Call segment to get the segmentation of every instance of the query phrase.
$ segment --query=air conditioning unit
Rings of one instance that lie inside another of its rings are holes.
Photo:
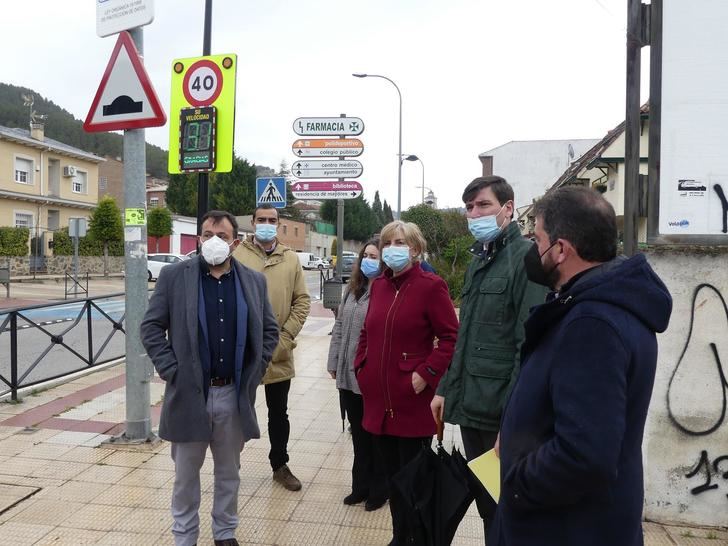
[[[66,166],[64,167],[63,168],[63,176],[66,177],[71,177],[75,176],[76,172],[76,167],[74,166]]]

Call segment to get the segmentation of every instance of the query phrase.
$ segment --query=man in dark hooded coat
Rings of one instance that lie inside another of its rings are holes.
[[[488,545],[591,546],[642,546],[643,473],[641,449],[645,422],[653,387],[657,357],[656,333],[666,330],[673,305],[668,290],[641,254],[628,258],[617,255],[617,230],[614,209],[598,192],[582,187],[565,187],[546,195],[534,206],[536,243],[524,259],[529,279],[552,288],[546,303],[535,307],[525,325],[520,375],[504,410],[499,439],[502,488],[495,523],[489,534]]]

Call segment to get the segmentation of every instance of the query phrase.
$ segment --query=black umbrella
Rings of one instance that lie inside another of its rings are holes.
[[[399,494],[406,509],[415,544],[426,546],[445,546],[451,543],[459,525],[474,497],[470,489],[469,475],[477,481],[467,466],[463,468],[456,458],[463,457],[459,454],[452,456],[445,451],[442,445],[442,425],[438,422],[438,440],[437,453],[425,445],[418,455],[392,478],[393,488]]]
[[[339,391],[340,413],[341,414],[342,426],[342,432],[344,432],[345,428],[346,409],[345,406],[344,399],[342,395],[340,389]]]

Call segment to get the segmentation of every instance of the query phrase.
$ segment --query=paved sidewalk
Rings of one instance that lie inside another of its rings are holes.
[[[88,544],[136,546],[173,544],[169,508],[173,475],[169,444],[164,441],[153,447],[113,448],[101,442],[122,431],[125,417],[124,366],[118,365],[53,388],[25,396],[21,404],[0,403],[0,545],[77,545]],[[292,384],[289,407],[291,417],[290,466],[303,483],[302,491],[291,493],[272,481],[267,456],[265,401],[260,391],[256,406],[264,438],[247,443],[242,455],[238,540],[242,543],[277,545],[386,545],[391,537],[388,508],[366,513],[361,505],[349,507],[342,504],[343,497],[349,492],[352,457],[350,435],[342,430],[337,391],[324,368],[333,320],[318,304],[299,337],[296,352],[297,375]],[[728,533],[645,524],[645,544],[694,546],[728,544]],[[203,468],[200,545],[213,545],[209,517],[212,499],[212,466],[210,457]],[[482,525],[473,505],[460,526],[454,545],[483,545]],[[164,387],[158,379],[151,386],[154,424],[155,428]],[[446,428],[446,443],[460,442],[452,428]]]

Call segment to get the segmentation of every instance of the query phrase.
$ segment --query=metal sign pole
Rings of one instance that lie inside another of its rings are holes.
[[[208,211],[209,205],[208,201],[209,189],[209,172],[200,172],[198,175],[198,188],[197,211],[197,234],[201,236],[202,219],[203,215]],[[203,39],[203,56],[210,56],[211,44],[211,27],[212,5],[212,0],[206,0],[205,5],[204,30]]]
[[[78,298],[78,290],[79,268],[79,237],[78,233],[73,237],[74,251],[74,298]]]
[[[344,234],[344,199],[337,199],[337,257],[335,275],[343,284],[342,273],[343,263],[342,265]],[[340,117],[345,118],[346,114],[341,113]],[[343,181],[343,179],[339,177],[339,182]],[[340,138],[344,138],[342,135]],[[344,159],[342,156],[340,159]]]
[[[147,308],[148,293],[147,278],[147,231],[145,218],[133,226],[125,226],[125,269],[126,313],[125,317],[126,369],[126,429],[120,441],[141,442],[152,440],[154,436],[151,431],[150,404],[150,383],[153,373],[151,363],[142,345],[139,333],[142,320]],[[124,172],[123,170],[125,209],[138,208],[146,209],[146,180],[145,129],[129,129],[124,131],[123,146]],[[139,52],[143,54],[143,29],[139,27],[129,31]]]

